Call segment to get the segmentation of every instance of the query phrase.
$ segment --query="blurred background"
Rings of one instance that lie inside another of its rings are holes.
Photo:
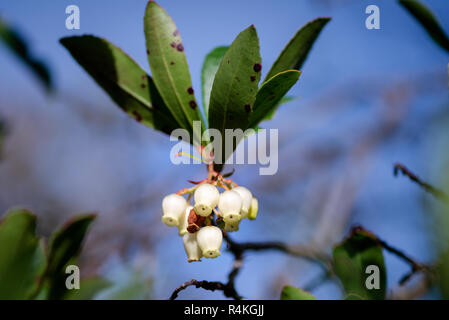
[[[287,42],[302,25],[319,16],[329,16],[333,19],[324,29],[306,61],[299,81],[289,94],[298,98],[281,107],[272,121],[263,127],[279,129],[279,170],[275,176],[259,176],[258,165],[235,165],[234,181],[250,189],[259,200],[259,217],[254,223],[244,222],[232,239],[239,241],[279,240],[294,244],[312,244],[330,252],[334,244],[342,239],[352,225],[360,224],[419,261],[431,263],[437,256],[438,239],[435,235],[435,199],[407,179],[393,177],[393,164],[399,161],[436,186],[444,186],[440,169],[444,166],[448,140],[444,130],[449,116],[447,53],[435,44],[413,18],[394,1],[328,0],[160,1],[180,29],[197,98],[200,102],[200,72],[204,57],[214,46],[229,45],[241,30],[252,24],[256,26],[260,41],[263,71],[267,71]],[[225,281],[232,264],[232,256],[224,251],[221,258],[188,264],[178,232],[160,223],[162,197],[188,185],[186,179],[201,180],[207,169],[200,165],[173,165],[168,157],[173,144],[169,138],[134,121],[119,109],[58,42],[61,37],[82,34],[91,34],[106,38],[123,49],[149,72],[143,30],[143,16],[147,0],[0,1],[0,16],[23,34],[35,54],[48,65],[56,89],[49,95],[37,78],[4,46],[0,44],[0,115],[8,134],[3,138],[0,165],[0,213],[12,207],[27,207],[38,215],[38,233],[46,236],[72,215],[84,212],[98,212],[99,216],[92,228],[83,252],[80,267],[82,276],[101,274],[118,284],[96,298],[167,299],[175,287],[190,279]],[[340,299],[340,287],[331,280],[318,281],[322,270],[304,260],[273,252],[248,253],[236,286],[242,297],[256,299],[278,299],[283,285],[289,284],[310,290],[320,299]],[[410,267],[385,252],[389,287],[393,289]],[[446,0],[424,1],[433,10],[445,30],[449,30],[449,4]],[[66,7],[72,3],[80,7],[81,30],[65,29]],[[372,3],[380,7],[380,30],[367,30],[365,8]],[[199,299],[223,299],[222,293],[189,288],[180,294],[180,298]],[[439,298],[439,292],[432,289],[421,298]]]

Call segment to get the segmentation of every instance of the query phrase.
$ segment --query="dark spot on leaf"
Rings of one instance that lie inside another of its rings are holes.
[[[145,74],[141,76],[141,79],[144,80],[146,79],[146,75]]]
[[[182,43],[179,43],[176,48],[177,48],[177,50],[181,52],[184,51],[184,48]]]
[[[179,35],[179,30],[177,29],[173,32],[173,36],[175,36],[175,37]]]
[[[251,76],[250,78],[251,82],[253,82],[257,79],[256,78],[255,76]]]
[[[142,120],[142,118],[140,114],[135,110],[131,113],[134,115],[136,121],[141,122]]]
[[[261,64],[257,63],[255,64],[254,64],[253,68],[255,72],[260,72],[262,68]]]
[[[187,90],[187,91],[191,96],[194,92],[194,89],[191,87],[190,86]]]
[[[239,83],[240,81],[240,80],[237,76],[236,79]]]
[[[148,56],[150,53],[150,52],[147,48],[146,53]]]
[[[171,60],[170,65],[174,65],[175,63],[176,62],[172,61]]]
[[[230,62],[230,60],[227,60],[227,64],[231,63]]]
[[[176,42],[173,42],[169,45],[173,48],[177,47],[176,46]]]
[[[193,100],[192,99],[189,103],[190,107],[193,109],[195,109],[197,106],[196,102]]]
[[[245,107],[245,111],[249,113],[251,111],[251,107],[250,104],[247,104],[243,107]]]
[[[139,86],[141,86],[141,88],[145,88],[147,86],[143,83]]]

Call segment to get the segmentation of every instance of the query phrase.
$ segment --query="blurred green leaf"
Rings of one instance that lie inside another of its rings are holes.
[[[335,247],[333,251],[334,268],[337,275],[340,279],[343,285],[345,290],[348,295],[353,294],[357,295],[364,299],[385,299],[386,293],[386,272],[382,248],[374,235],[364,230],[355,231],[346,239]],[[366,268],[370,265],[376,265],[379,269],[380,275],[379,283],[381,288],[369,290],[366,286],[366,278],[371,275],[366,273]]]
[[[358,295],[354,294],[350,294],[346,296],[345,299],[346,300],[364,300],[363,298]]]
[[[442,48],[449,52],[449,40],[446,34],[441,27],[438,21],[433,14],[425,5],[418,1],[414,0],[399,0],[399,2],[423,27],[427,32],[432,39]]]
[[[94,278],[85,279],[81,281],[80,285],[80,289],[76,290],[69,290],[63,299],[67,300],[92,300],[97,294],[113,285],[113,283],[106,279],[99,277],[92,277]]]
[[[95,218],[95,215],[90,214],[78,217],[68,222],[60,229],[54,233],[49,242],[49,252],[48,267],[46,273],[46,277],[49,283],[49,288],[48,299],[61,299],[66,293],[67,289],[65,283],[67,276],[65,272],[66,266],[70,264],[74,264],[80,252],[89,226]]]
[[[301,73],[300,71],[292,70],[287,70],[276,75],[263,84],[257,92],[256,99],[254,106],[254,110],[250,116],[249,123],[250,128],[256,126],[268,116],[273,114],[278,105],[281,100],[290,89],[298,80]]]
[[[163,99],[174,117],[182,127],[189,131],[191,135],[200,141],[204,124],[202,120],[201,113],[195,98],[188,66],[180,34],[175,24],[166,11],[153,1],[149,1],[146,8],[144,23],[144,28],[146,40],[147,54],[154,82]],[[193,121],[201,121],[202,127],[201,132],[193,132]]]
[[[265,82],[281,72],[291,69],[299,70],[302,66],[307,57],[308,54],[323,28],[330,20],[330,18],[318,18],[303,26],[295,35],[286,46],[272,66],[264,81]]]
[[[14,210],[9,212],[0,224],[0,299],[29,299],[38,287],[38,283],[45,270],[46,264],[46,259],[43,244],[35,235],[36,217],[26,210]]]
[[[60,39],[61,44],[70,52],[73,57],[126,113],[138,121],[150,127],[161,131],[167,134],[180,126],[171,115],[167,107],[160,96],[152,80],[138,64],[119,48],[104,39],[93,36],[74,36]]]
[[[28,67],[41,81],[49,92],[52,88],[52,81],[50,73],[46,65],[41,61],[37,59],[32,55],[26,42],[22,36],[15,30],[3,20],[0,17],[0,41],[4,42],[7,47],[24,63],[28,66]]]
[[[209,104],[210,100],[210,96],[215,76],[223,57],[227,50],[228,50],[229,46],[221,46],[213,49],[206,57],[203,64],[202,71],[202,87],[203,103],[206,119],[208,118]]]
[[[261,60],[259,50],[259,43],[256,30],[253,25],[243,31],[238,35],[225,54],[216,73],[211,92],[209,111],[209,128],[213,128],[218,129],[221,133],[223,138],[225,138],[225,129],[235,129],[240,128],[244,130],[248,127],[248,120],[253,107],[260,77],[261,65]],[[225,154],[225,141],[222,144],[222,158],[223,162],[232,154],[230,150]],[[236,141],[233,152],[240,141]]]
[[[316,298],[311,294],[301,289],[290,286],[284,286],[284,287],[281,293],[281,300],[316,300]]]

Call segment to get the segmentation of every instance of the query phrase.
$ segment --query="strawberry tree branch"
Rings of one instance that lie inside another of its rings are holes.
[[[436,198],[446,203],[449,203],[449,196],[444,192],[421,180],[417,175],[410,171],[407,167],[400,163],[395,163],[394,166],[394,174],[396,177],[399,172],[408,177],[410,180],[416,183],[420,186],[426,191],[430,193]]]

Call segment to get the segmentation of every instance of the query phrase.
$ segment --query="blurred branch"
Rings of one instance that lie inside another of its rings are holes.
[[[228,234],[224,234],[223,236],[228,245],[228,250],[233,254],[234,258],[233,268],[231,270],[228,275],[228,282],[225,284],[221,282],[200,281],[193,279],[178,286],[174,291],[170,297],[170,300],[175,300],[178,296],[179,292],[193,285],[197,288],[213,291],[218,290],[223,291],[224,296],[237,300],[241,300],[242,298],[235,289],[235,280],[243,265],[244,252],[249,251],[256,251],[275,250],[294,256],[303,258],[313,262],[319,263],[325,270],[327,275],[332,273],[332,260],[330,256],[313,248],[313,246],[307,246],[303,245],[291,246],[281,242],[262,242],[258,243],[254,242],[237,243],[230,238]]]
[[[398,172],[400,172],[404,175],[406,176],[412,181],[416,183],[420,186],[426,191],[430,193],[436,198],[446,203],[449,203],[449,198],[447,194],[441,190],[438,189],[427,183],[422,181],[419,177],[412,172],[406,167],[402,164],[397,162],[394,166],[394,175],[397,176]]]

